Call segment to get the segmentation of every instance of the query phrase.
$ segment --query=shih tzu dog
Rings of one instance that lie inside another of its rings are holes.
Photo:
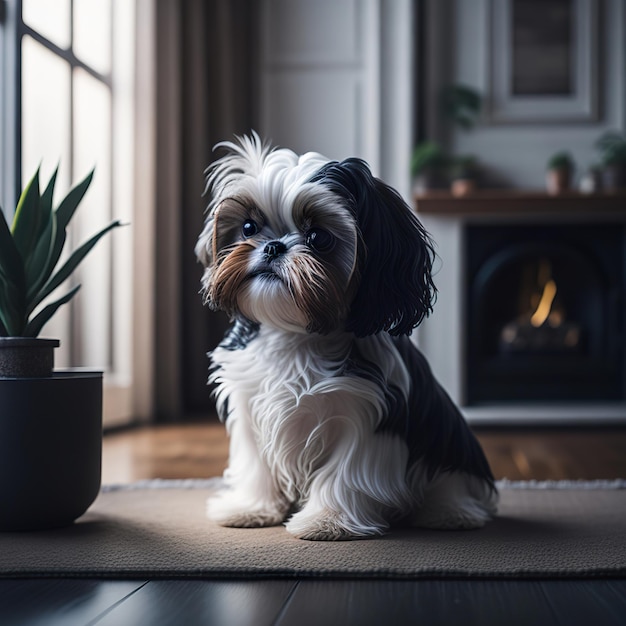
[[[216,408],[230,435],[230,453],[222,490],[208,500],[208,517],[220,524],[235,527],[258,527],[282,524],[297,538],[315,540],[345,540],[384,533],[392,523],[449,529],[481,527],[496,512],[497,494],[489,465],[458,409],[433,377],[426,360],[407,337],[431,310],[435,292],[431,276],[434,250],[424,228],[398,193],[372,175],[366,163],[354,157],[337,163],[312,152],[299,156],[287,149],[271,149],[255,135],[217,145],[229,151],[209,169],[207,187],[211,195],[205,224],[195,251],[203,266],[202,291],[206,305],[229,313],[234,323],[221,344],[213,351],[210,381],[215,384]]]

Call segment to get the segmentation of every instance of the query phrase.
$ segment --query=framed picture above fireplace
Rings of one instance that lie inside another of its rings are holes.
[[[598,119],[598,35],[599,21],[597,0],[489,0],[489,40],[486,62],[488,66],[489,84],[488,110],[490,123],[570,123],[594,121]]]

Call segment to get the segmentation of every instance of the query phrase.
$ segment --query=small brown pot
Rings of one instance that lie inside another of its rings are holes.
[[[547,171],[546,176],[546,184],[547,192],[551,195],[557,195],[569,190],[571,185],[571,170],[567,169],[552,169]]]
[[[475,179],[469,178],[458,178],[460,179],[453,180],[451,184],[451,192],[453,196],[457,197],[461,197],[473,194],[477,188],[477,183]]]

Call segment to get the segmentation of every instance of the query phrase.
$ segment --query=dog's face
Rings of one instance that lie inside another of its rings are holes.
[[[281,170],[275,169],[272,157],[281,156],[275,153],[268,156],[258,173],[240,173],[232,184],[215,186],[214,209],[201,240],[200,257],[208,262],[203,282],[208,303],[233,315],[241,315],[250,320],[291,330],[327,332],[339,326],[346,318],[350,296],[356,285],[355,267],[359,233],[354,220],[340,198],[326,188],[306,181],[323,164],[298,164],[295,158]],[[282,177],[289,174],[295,179],[290,181]]]
[[[421,225],[397,193],[372,176],[366,164],[356,158],[334,163],[317,154],[309,153],[300,157],[287,149],[271,150],[255,136],[242,138],[239,144],[223,144],[230,152],[211,167],[207,183],[212,196],[205,225],[195,251],[205,267],[202,283],[205,300],[212,308],[224,310],[233,317],[241,316],[252,321],[290,331],[326,333],[347,330],[362,336],[385,330],[395,334],[408,333],[431,309],[434,290],[430,275],[433,255],[432,247]]]

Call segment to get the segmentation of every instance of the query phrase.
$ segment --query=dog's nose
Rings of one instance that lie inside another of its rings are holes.
[[[265,255],[270,259],[274,259],[280,256],[286,252],[287,247],[282,241],[276,240],[267,243],[264,249]]]

